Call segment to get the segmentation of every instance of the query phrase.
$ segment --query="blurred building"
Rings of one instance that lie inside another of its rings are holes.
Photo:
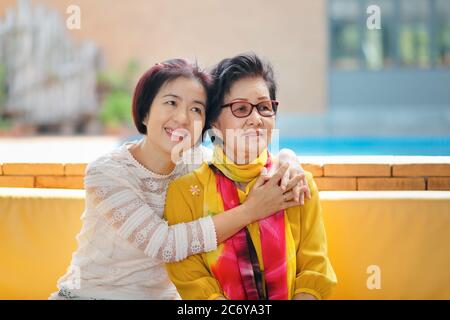
[[[450,135],[450,0],[330,0],[328,8],[328,31],[330,43],[328,76],[329,84],[329,112],[327,117],[329,126],[336,133],[359,132],[371,135]],[[366,10],[369,5],[376,5],[380,8],[381,18],[381,30],[369,30],[366,25],[368,15]]]
[[[203,66],[210,66],[225,57],[248,51],[253,51],[270,60],[275,68],[280,90],[280,108],[279,125],[282,129],[281,134],[298,135],[332,135],[423,134],[450,135],[450,0],[268,0],[225,1],[195,0],[189,1],[167,0],[116,0],[76,0],[81,10],[81,29],[68,32],[78,41],[89,39],[95,41],[104,53],[108,66],[118,69],[122,68],[132,59],[140,60],[141,72],[155,63],[172,57],[185,57],[198,60]],[[381,10],[381,30],[369,30],[366,25],[368,15],[366,11],[369,5],[378,5]],[[44,4],[58,10],[63,18],[68,16],[66,9],[74,2],[69,0],[33,0],[38,4]],[[4,16],[6,8],[15,4],[16,0],[1,0],[0,5],[0,16]]]
[[[130,59],[136,58],[141,62],[142,71],[160,61],[175,57],[185,57],[198,60],[203,66],[210,66],[222,59],[246,51],[254,51],[272,61],[276,69],[280,85],[280,95],[283,101],[283,108],[287,110],[321,112],[327,104],[326,99],[327,32],[326,1],[282,1],[276,3],[268,0],[224,1],[197,0],[191,1],[159,0],[150,1],[146,0],[119,1],[97,0],[77,0],[75,4],[81,8],[81,29],[68,32],[76,39],[90,39],[96,42],[104,52],[108,65],[118,69],[127,64]],[[68,0],[32,0],[37,4],[45,4],[50,7],[58,9],[62,17],[68,17],[66,9],[75,2]],[[0,16],[4,16],[5,8],[15,5],[16,0],[1,0],[0,5]]]
[[[0,62],[3,66],[7,91],[7,98],[2,113],[16,121],[37,126],[63,126],[75,132],[76,125],[82,125],[94,118],[98,110],[98,105],[96,89],[96,81],[99,50],[91,41],[78,45],[68,36],[65,23],[57,11],[41,5],[32,5],[30,0],[19,0],[16,7],[7,9],[4,17],[0,22]]]

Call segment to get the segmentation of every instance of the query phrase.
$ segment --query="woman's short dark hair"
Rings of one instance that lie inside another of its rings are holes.
[[[263,78],[267,85],[271,99],[276,101],[276,95],[277,87],[275,82],[273,69],[270,63],[263,60],[253,53],[248,53],[246,54],[241,54],[234,57],[222,60],[211,70],[211,74],[213,81],[208,92],[208,109],[205,130],[209,129],[219,116],[222,109],[221,107],[224,103],[224,98],[226,94],[228,94],[233,84],[239,80],[249,77],[259,77]]]
[[[146,125],[142,123],[150,111],[150,108],[155,97],[163,85],[168,82],[176,79],[180,77],[184,77],[196,79],[202,84],[207,93],[211,82],[211,78],[208,73],[202,71],[196,63],[191,63],[184,59],[171,59],[155,65],[142,75],[136,86],[134,93],[132,105],[132,114],[135,125],[139,133],[146,135],[147,131]]]

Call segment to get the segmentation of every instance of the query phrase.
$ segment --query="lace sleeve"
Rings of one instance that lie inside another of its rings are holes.
[[[191,255],[211,251],[217,249],[217,242],[214,224],[211,217],[207,217],[188,223],[182,223],[170,226],[162,217],[162,211],[159,216],[154,207],[143,201],[138,192],[127,179],[115,174],[109,174],[94,169],[87,171],[85,181],[86,197],[96,213],[106,218],[109,224],[115,228],[120,236],[145,253],[149,257],[161,259],[165,262],[175,262],[180,261]],[[160,207],[164,208],[164,203]]]

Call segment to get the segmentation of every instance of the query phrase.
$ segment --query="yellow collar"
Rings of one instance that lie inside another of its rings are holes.
[[[262,168],[266,165],[268,158],[268,150],[266,149],[255,159],[251,163],[243,165],[238,165],[228,158],[222,148],[217,145],[214,150],[212,162],[214,166],[218,169],[227,177],[235,182],[248,183],[250,182],[259,176]]]

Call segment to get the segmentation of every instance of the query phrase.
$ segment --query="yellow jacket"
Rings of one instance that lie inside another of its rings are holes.
[[[310,172],[305,172],[311,192],[312,199],[305,201],[305,205],[293,207],[286,210],[287,224],[295,244],[296,257],[294,263],[292,281],[289,285],[289,294],[290,298],[301,292],[312,294],[318,299],[326,298],[330,294],[332,286],[336,284],[336,277],[327,254],[327,244],[325,230],[322,218],[321,209],[317,187]],[[203,164],[200,168],[172,182],[169,186],[166,199],[165,216],[170,225],[199,219],[210,213],[206,212],[204,204],[205,179],[215,179],[214,174],[207,164]],[[171,279],[174,283],[183,299],[214,299],[223,294],[219,283],[214,277],[209,267],[210,252],[191,256],[180,262],[166,264],[166,268]],[[263,269],[263,262],[257,222],[248,226],[257,254],[261,269]],[[242,204],[250,190],[251,185],[247,185],[245,192],[238,189],[239,197]],[[292,272],[288,265],[288,274]]]

